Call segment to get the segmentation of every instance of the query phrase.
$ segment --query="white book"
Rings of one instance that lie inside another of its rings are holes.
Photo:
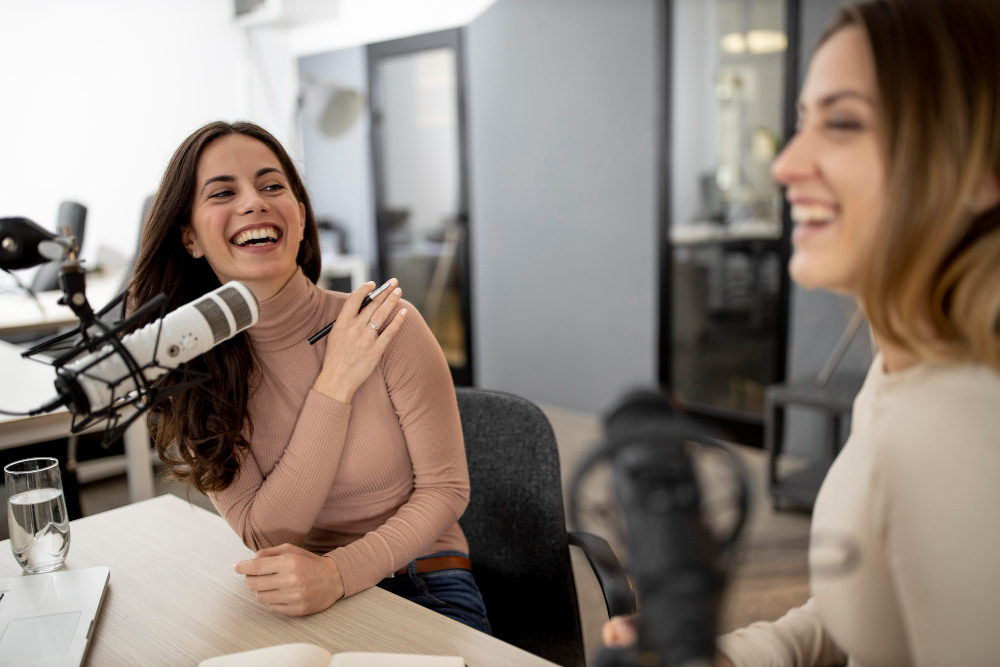
[[[238,653],[220,656],[202,661],[198,667],[456,667],[466,667],[463,658],[451,656],[437,656],[385,653],[352,652],[332,654],[317,645],[302,643],[294,643],[275,646]]]

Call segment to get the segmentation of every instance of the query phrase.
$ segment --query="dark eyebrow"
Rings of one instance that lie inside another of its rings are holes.
[[[220,175],[209,178],[205,181],[202,187],[200,192],[203,193],[206,188],[211,184],[217,182],[233,182],[237,179],[230,175]]]
[[[258,170],[255,174],[255,179],[260,177],[268,173],[277,173],[283,176],[285,175],[280,169],[273,167],[265,167]]]
[[[235,177],[230,175],[220,175],[209,178],[205,181],[200,191],[203,193],[206,187],[215,182],[235,182]],[[268,173],[277,173],[283,176],[285,175],[280,169],[273,167],[265,167],[258,170],[255,174],[254,179],[258,178]]]
[[[874,101],[869,97],[857,91],[848,89],[846,90],[837,91],[825,96],[818,101],[817,107],[828,107],[844,98],[855,98],[867,103],[872,107],[876,106]],[[797,106],[800,113],[804,111],[805,107],[804,102],[800,101]]]

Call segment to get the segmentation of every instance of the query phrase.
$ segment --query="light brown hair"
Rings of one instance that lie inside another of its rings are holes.
[[[176,150],[167,167],[148,214],[129,291],[128,309],[131,313],[163,291],[167,297],[166,311],[171,311],[220,286],[218,278],[205,260],[192,258],[183,245],[182,232],[190,223],[195,194],[198,161],[206,147],[219,138],[237,134],[252,137],[267,146],[277,156],[295,198],[306,206],[304,237],[297,255],[297,262],[309,279],[316,282],[321,271],[317,226],[306,190],[288,154],[272,135],[254,123],[215,121],[195,131]],[[222,491],[237,477],[241,452],[250,447],[244,435],[253,431],[248,407],[254,363],[253,352],[246,332],[242,332],[187,363],[187,367],[209,374],[208,382],[188,389],[151,409],[150,430],[160,457],[175,479],[191,484],[203,493]],[[156,318],[153,314],[134,326],[138,328]]]
[[[1000,206],[975,215],[970,206],[985,175],[1000,175],[1000,3],[995,0],[878,0],[845,6],[819,44],[844,27],[858,27],[866,34],[874,57],[887,168],[887,202],[872,255],[863,277],[861,299],[874,331],[925,358],[943,361],[979,360],[1000,371]]]

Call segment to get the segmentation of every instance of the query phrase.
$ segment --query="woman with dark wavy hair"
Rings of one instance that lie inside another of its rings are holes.
[[[326,609],[339,599],[376,585],[489,633],[485,609],[472,575],[467,542],[457,522],[469,500],[469,483],[461,427],[450,373],[440,347],[417,311],[403,302],[396,281],[359,312],[363,299],[375,286],[369,282],[348,295],[321,290],[315,284],[320,272],[317,229],[306,191],[288,155],[272,135],[252,123],[212,122],[193,133],[174,153],[152,204],[129,291],[132,312],[162,291],[171,310],[233,279],[250,286],[261,304],[258,324],[189,363],[212,378],[157,408],[151,423],[157,450],[176,478],[205,493],[257,557],[234,565],[261,603],[277,614],[302,615]],[[311,347],[306,338],[336,318],[331,334]]]
[[[790,275],[800,285],[853,295],[868,317],[879,350],[854,405],[851,435],[822,484],[813,512],[809,552],[811,600],[774,622],[760,622],[721,637],[719,663],[747,667],[892,666],[975,667],[1000,664],[1000,292],[1000,3],[995,0],[878,0],[846,6],[818,45],[800,96],[798,130],[773,165],[773,174],[787,189],[794,227]],[[606,625],[606,640],[621,644],[635,635],[627,623],[616,621]]]

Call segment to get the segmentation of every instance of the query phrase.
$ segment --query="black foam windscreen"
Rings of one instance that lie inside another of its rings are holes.
[[[253,321],[253,317],[248,304],[245,298],[237,289],[230,287],[219,292],[218,295],[226,304],[230,309],[234,317],[237,333],[251,326]]]
[[[225,314],[217,303],[213,300],[209,298],[195,303],[194,305],[207,321],[212,331],[214,342],[216,344],[230,336],[231,332],[230,326]]]

